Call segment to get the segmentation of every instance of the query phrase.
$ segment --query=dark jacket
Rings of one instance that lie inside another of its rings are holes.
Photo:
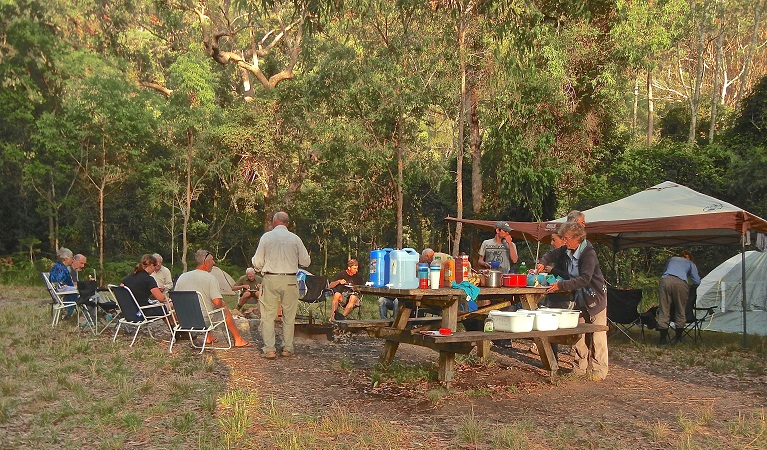
[[[567,247],[563,245],[557,249],[554,249],[541,256],[538,262],[544,266],[552,265],[552,268],[548,274],[560,277],[564,279],[569,279],[570,277],[568,269],[569,259],[566,253]]]
[[[591,317],[606,309],[607,303],[607,286],[598,261],[596,251],[588,241],[578,261],[579,274],[575,277],[560,281],[559,286],[561,290],[574,291],[580,289],[585,303],[585,308]]]

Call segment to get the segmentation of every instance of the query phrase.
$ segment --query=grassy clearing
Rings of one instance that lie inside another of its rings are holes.
[[[166,344],[141,335],[133,349],[123,339],[112,345],[109,333],[96,337],[78,330],[71,319],[52,329],[49,325],[49,311],[42,288],[3,287],[0,296],[0,335],[7,349],[0,353],[0,440],[2,448],[82,448],[85,441],[90,448],[119,449],[140,446],[148,448],[179,448],[382,449],[421,448],[418,432],[396,423],[359,414],[345,406],[337,405],[316,415],[294,410],[288,400],[234,388],[216,353],[197,354],[181,347],[169,356]],[[767,428],[764,411],[742,411],[724,428],[709,404],[682,413],[670,420],[636,424],[637,433],[653,448],[742,448],[767,449]],[[457,426],[451,427],[445,448],[509,449],[568,448],[593,448],[593,443],[582,426],[558,422],[542,428],[518,417],[491,426],[473,414],[457,418]],[[638,352],[649,359],[742,377],[765,374],[765,341],[751,336],[749,350],[741,349],[740,337],[706,333],[702,343],[662,348],[649,344],[636,347],[628,343],[611,343],[611,353],[619,357]],[[400,365],[396,362],[389,370],[374,369],[370,375],[373,382],[422,384],[437,379],[433,365]],[[455,391],[433,389],[423,393],[424,404],[438,408],[456,398]],[[460,395],[470,404],[492,401],[490,391],[480,388]],[[595,448],[626,448],[610,438],[610,429],[600,430],[607,440]],[[432,426],[421,424],[425,432],[445,434],[444,423],[435,421]],[[351,361],[340,358],[336,369],[341,373],[352,371]],[[460,362],[493,366],[493,361],[474,361],[470,356]],[[509,395],[524,395],[515,385],[506,387]]]

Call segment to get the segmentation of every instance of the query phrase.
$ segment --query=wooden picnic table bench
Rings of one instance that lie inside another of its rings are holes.
[[[333,323],[340,328],[349,329],[360,329],[367,330],[392,326],[394,319],[375,319],[363,320],[347,319],[345,320],[338,320]],[[414,326],[438,324],[441,322],[441,317],[437,316],[433,316],[431,317],[410,317],[407,322],[410,327]]]
[[[460,320],[484,315],[493,309],[499,309],[509,305],[512,297],[517,295],[525,309],[536,310],[546,291],[546,287],[486,288],[481,288],[477,300],[489,300],[492,304],[472,313],[459,314],[458,305],[467,296],[463,290],[446,288],[436,289],[399,289],[375,288],[368,286],[355,286],[359,293],[400,299],[397,316],[390,326],[370,328],[373,335],[386,341],[379,361],[386,367],[392,362],[400,343],[423,346],[439,352],[438,380],[447,385],[454,379],[455,353],[468,353],[476,346],[480,355],[485,358],[489,353],[489,344],[491,339],[509,339],[532,338],[538,347],[543,368],[553,375],[557,372],[558,366],[549,339],[563,339],[574,342],[581,334],[602,331],[606,331],[607,327],[581,323],[577,328],[541,332],[515,333],[498,332],[486,333],[477,331],[457,332],[457,325]],[[441,309],[440,328],[449,328],[453,333],[449,336],[436,336],[419,334],[420,329],[408,329],[408,320],[411,313],[416,307],[431,307]]]

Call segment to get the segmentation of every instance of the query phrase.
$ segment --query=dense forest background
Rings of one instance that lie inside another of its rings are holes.
[[[113,262],[135,261],[144,252],[159,252],[180,272],[195,248],[208,248],[229,265],[246,266],[274,211],[287,210],[313,258],[312,271],[334,273],[349,256],[365,262],[373,247],[429,247],[448,252],[475,253],[487,232],[445,225],[444,216],[522,221],[545,220],[612,201],[668,179],[767,217],[767,162],[767,0],[532,0],[528,1],[452,0],[291,0],[124,0],[1,0],[0,5],[0,178],[3,268],[50,260],[60,245],[89,256],[89,266],[103,269]],[[656,273],[668,250],[629,251],[616,269],[638,275]],[[731,248],[702,253],[713,268]],[[535,253],[535,246],[519,243],[521,252]]]

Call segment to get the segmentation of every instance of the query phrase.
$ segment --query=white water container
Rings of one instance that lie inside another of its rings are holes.
[[[558,328],[563,329],[571,328],[575,328],[578,326],[580,314],[580,311],[576,310],[567,309],[551,308],[541,308],[537,311],[546,311],[553,312],[558,314]]]
[[[419,259],[419,253],[411,248],[407,248],[400,250],[393,250],[390,254],[390,283],[392,288],[397,289],[417,289],[419,286],[419,281],[417,277],[417,266]]]

